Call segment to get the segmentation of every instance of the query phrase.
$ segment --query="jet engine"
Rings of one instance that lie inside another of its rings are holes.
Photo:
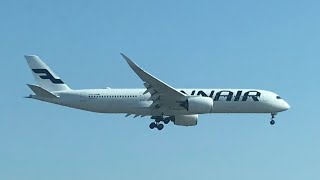
[[[196,114],[199,114],[212,113],[213,109],[213,99],[209,97],[192,97],[184,101],[180,102],[181,103],[180,106],[185,108],[188,112]]]
[[[196,115],[179,115],[170,117],[172,121],[173,121],[175,125],[184,126],[193,126],[197,125],[198,114],[194,114]]]

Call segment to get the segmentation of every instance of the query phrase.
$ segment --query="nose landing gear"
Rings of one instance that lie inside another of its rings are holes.
[[[271,119],[270,124],[273,125],[275,124],[275,119],[274,121],[276,113],[271,113]]]

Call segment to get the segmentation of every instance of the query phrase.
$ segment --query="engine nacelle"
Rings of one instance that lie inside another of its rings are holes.
[[[199,114],[212,113],[213,109],[213,99],[209,97],[191,97],[185,101],[181,102],[180,106],[184,107],[188,112],[195,114]]]
[[[197,125],[198,115],[199,114],[194,114],[196,115],[182,115],[172,116],[171,118],[175,125],[184,126],[193,126]]]

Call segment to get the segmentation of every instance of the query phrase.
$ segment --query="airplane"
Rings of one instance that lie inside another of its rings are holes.
[[[176,125],[181,126],[194,126],[198,124],[198,114],[225,113],[271,113],[271,119],[270,124],[274,126],[277,113],[288,110],[290,108],[289,104],[278,95],[270,91],[255,89],[176,89],[147,72],[141,68],[126,56],[121,54],[131,68],[143,82],[145,88],[141,89],[113,89],[109,88],[101,89],[82,89],[76,90],[69,88],[37,55],[25,55],[28,64],[31,69],[37,84],[27,84],[34,93],[26,97],[33,99],[60,105],[87,111],[102,113],[119,113],[126,114],[127,117],[133,114],[134,118],[139,117],[150,116],[153,122],[149,125],[150,129],[155,129],[162,130],[165,124],[172,122]]]

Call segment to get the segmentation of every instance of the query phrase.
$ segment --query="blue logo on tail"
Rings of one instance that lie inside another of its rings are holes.
[[[40,74],[44,74],[43,75],[39,75],[41,79],[49,79],[52,83],[57,84],[64,84],[64,82],[60,79],[55,79],[50,72],[46,69],[32,69],[34,73]]]

